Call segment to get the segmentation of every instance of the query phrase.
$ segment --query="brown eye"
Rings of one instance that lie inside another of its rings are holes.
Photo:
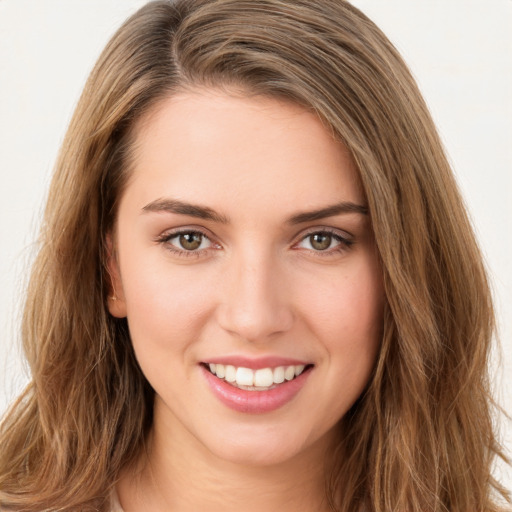
[[[332,235],[328,233],[317,233],[309,236],[310,242],[312,248],[319,251],[323,251],[327,249],[331,246],[332,240]]]
[[[349,249],[354,242],[347,236],[345,237],[343,233],[333,232],[325,230],[323,231],[319,230],[305,235],[295,247],[302,249],[306,249],[314,253],[336,254]]]
[[[207,235],[200,231],[183,230],[172,233],[164,234],[155,240],[160,244],[163,245],[166,249],[171,251],[174,255],[182,257],[187,256],[206,256],[210,249],[220,249],[219,245],[213,243]]]
[[[197,249],[201,246],[203,240],[203,236],[201,233],[193,232],[183,233],[179,236],[179,245],[184,249],[188,251],[193,251]]]

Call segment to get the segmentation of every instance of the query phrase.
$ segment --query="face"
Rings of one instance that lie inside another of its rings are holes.
[[[290,459],[333,438],[337,424],[366,387],[377,355],[381,333],[383,294],[380,269],[359,177],[345,148],[334,139],[315,116],[298,106],[266,98],[231,96],[217,91],[197,90],[163,100],[137,127],[133,171],[119,205],[117,224],[112,236],[111,272],[116,300],[109,300],[110,313],[117,317],[127,317],[135,352],[142,370],[156,392],[154,430],[182,440],[181,446],[193,446],[223,460],[268,464]]]

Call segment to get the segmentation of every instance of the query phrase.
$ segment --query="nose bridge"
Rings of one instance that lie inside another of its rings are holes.
[[[285,279],[277,259],[270,248],[262,249],[249,245],[233,254],[225,278],[225,285],[220,307],[220,324],[226,330],[248,341],[265,341],[268,337],[280,332],[284,332],[290,328],[293,320],[293,315],[286,288],[284,283]]]

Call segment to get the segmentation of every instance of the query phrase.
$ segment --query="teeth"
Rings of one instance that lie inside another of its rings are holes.
[[[235,382],[236,378],[236,369],[234,366],[230,365],[226,365],[225,370],[225,379],[226,381],[231,383]]]
[[[273,383],[273,372],[270,368],[258,369],[254,374],[254,386],[259,387],[270,387]]]
[[[294,368],[294,375],[296,376],[300,375],[303,371],[305,367],[305,365],[296,365]]]
[[[243,367],[236,367],[231,365],[215,364],[209,364],[210,371],[218,377],[243,389],[252,389],[256,388],[265,389],[269,389],[274,385],[283,383],[285,380],[289,381],[300,375],[305,370],[305,365],[285,366],[281,366],[273,368],[265,368],[254,370]]]
[[[216,367],[215,372],[218,378],[223,378],[225,377],[225,365],[220,364],[216,364]]]
[[[236,371],[236,382],[239,386],[243,385],[244,386],[254,386],[254,371],[250,369],[242,367],[238,367]]]
[[[273,372],[273,379],[274,383],[278,384],[284,382],[285,378],[285,371],[284,367],[280,366],[281,367],[276,367]]]
[[[295,370],[294,366],[287,366],[284,373],[285,378],[287,381],[292,380],[295,376]]]

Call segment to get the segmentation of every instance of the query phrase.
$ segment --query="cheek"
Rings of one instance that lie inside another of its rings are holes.
[[[304,277],[300,294],[302,317],[320,352],[318,370],[311,377],[316,385],[308,391],[310,416],[319,419],[311,429],[315,434],[322,433],[317,429],[335,426],[362,394],[369,381],[375,364],[381,341],[382,329],[384,296],[380,269],[374,258],[354,260],[349,263],[332,268],[328,279],[325,275]]]
[[[383,311],[384,295],[380,267],[372,260],[364,260],[348,268],[335,269],[328,279],[324,278],[320,282],[313,280],[306,284],[307,294],[303,294],[303,303],[302,310],[309,312],[307,317],[312,329],[323,339],[334,344],[334,348],[342,345],[348,347],[352,345],[359,347],[375,345],[375,341],[380,339]]]
[[[366,386],[376,361],[382,335],[384,295],[380,268],[372,259],[332,275],[325,286],[314,288],[315,292],[309,295],[309,312],[308,317],[309,327],[321,342],[325,357],[328,361],[328,378],[324,381],[329,384],[324,391],[335,403],[339,403],[339,410],[332,413],[342,415],[351,406]],[[340,392],[343,398],[340,402]]]
[[[152,261],[148,258],[141,260],[132,252],[122,267],[124,296],[126,300],[128,321],[133,342],[135,347],[142,343],[165,346],[187,343],[201,326],[202,320],[208,307],[204,281],[201,277],[187,270],[193,267],[179,267],[173,266],[162,258]],[[144,261],[144,265],[140,265],[139,261]]]

